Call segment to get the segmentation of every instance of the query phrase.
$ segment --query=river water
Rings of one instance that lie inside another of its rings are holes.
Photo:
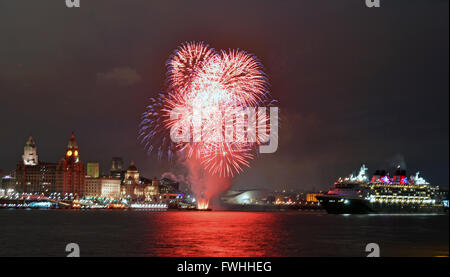
[[[69,243],[78,243],[81,256],[227,256],[231,257],[284,256],[297,257],[366,256],[365,248],[368,243],[378,243],[381,256],[449,256],[449,215],[329,215],[323,212],[302,212],[298,211],[262,212],[216,211],[207,212],[191,211],[170,211],[164,212],[112,210],[8,210],[2,209],[0,213],[0,256],[66,256],[65,246]]]

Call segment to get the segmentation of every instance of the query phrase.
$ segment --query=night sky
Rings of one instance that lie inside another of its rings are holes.
[[[106,174],[113,156],[122,156],[127,164],[133,159],[143,175],[152,178],[166,172],[182,174],[181,168],[147,155],[137,139],[139,121],[149,98],[164,90],[165,63],[172,51],[185,41],[203,41],[217,49],[240,48],[255,54],[262,62],[270,79],[272,97],[278,100],[281,115],[279,147],[277,153],[260,155],[245,172],[232,180],[233,188],[310,189],[326,189],[338,177],[357,170],[364,162],[371,173],[379,168],[389,168],[401,163],[411,174],[419,170],[433,184],[449,187],[449,2],[445,0],[408,0],[382,1],[382,8],[366,8],[363,0],[255,0],[203,1],[96,0],[81,0],[81,9],[67,9],[63,0],[0,0],[0,169],[11,171],[23,153],[23,147],[29,135],[35,138],[40,161],[55,162],[63,156],[71,131],[75,132],[83,162],[98,161]]]

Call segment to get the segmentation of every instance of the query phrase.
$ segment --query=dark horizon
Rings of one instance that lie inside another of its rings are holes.
[[[232,188],[291,189],[326,189],[339,177],[356,171],[365,163],[372,174],[376,169],[390,169],[400,164],[412,175],[417,171],[430,183],[449,188],[449,84],[448,1],[385,1],[380,9],[369,9],[359,0],[336,1],[324,0],[320,3],[312,1],[230,1],[226,5],[199,0],[197,8],[183,1],[172,1],[161,3],[119,0],[84,2],[79,9],[67,9],[62,1],[35,1],[18,0],[0,3],[0,29],[4,35],[0,39],[0,90],[2,94],[0,168],[6,172],[12,170],[21,157],[26,140],[32,135],[36,143],[40,161],[56,162],[63,157],[67,143],[73,130],[78,141],[82,163],[100,162],[101,172],[108,173],[112,157],[123,157],[125,169],[132,159],[143,175],[150,178],[159,177],[166,172],[183,175],[183,168],[147,155],[137,138],[139,122],[149,99],[165,88],[165,63],[172,51],[185,41],[204,41],[216,49],[239,48],[255,54],[261,61],[269,78],[272,97],[277,100],[280,108],[280,141],[277,153],[258,156],[243,173],[232,179]]]

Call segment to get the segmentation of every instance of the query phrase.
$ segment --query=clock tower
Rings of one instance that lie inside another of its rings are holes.
[[[67,162],[75,164],[80,162],[79,151],[78,146],[73,133],[69,141],[67,146],[65,158]]]
[[[58,163],[57,170],[57,192],[61,193],[63,197],[70,197],[83,196],[84,192],[85,182],[85,169],[83,163],[81,162],[79,148],[74,135],[73,133],[67,145],[65,155]]]

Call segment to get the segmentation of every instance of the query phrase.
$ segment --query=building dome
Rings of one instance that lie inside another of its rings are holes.
[[[133,161],[130,163],[130,165],[127,170],[128,171],[138,171],[138,170]]]

